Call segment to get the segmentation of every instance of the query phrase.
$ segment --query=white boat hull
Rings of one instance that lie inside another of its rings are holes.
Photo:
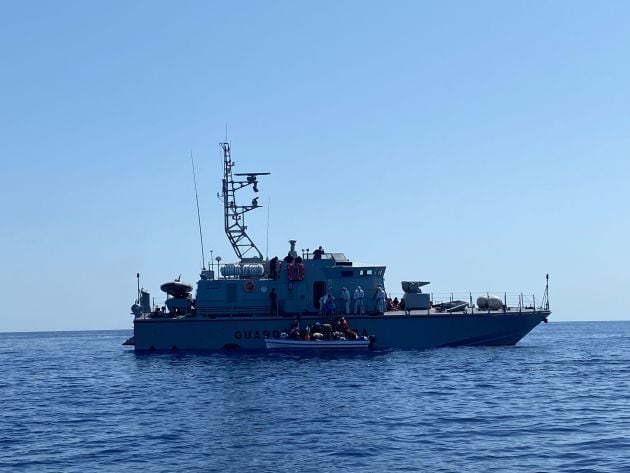
[[[267,338],[265,341],[266,348],[269,350],[281,349],[302,350],[355,350],[368,349],[373,342],[370,340],[311,340],[279,339],[271,339]]]

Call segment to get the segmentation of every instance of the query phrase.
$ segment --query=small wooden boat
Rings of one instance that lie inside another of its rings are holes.
[[[299,340],[287,338],[265,338],[265,345],[268,350],[282,349],[301,350],[348,350],[367,349],[371,348],[375,340],[374,337],[365,337],[355,340]]]

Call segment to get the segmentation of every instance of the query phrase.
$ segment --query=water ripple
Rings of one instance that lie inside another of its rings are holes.
[[[181,471],[259,471],[292,472],[372,471],[493,472],[500,471],[617,472],[630,471],[629,450],[630,410],[625,395],[630,376],[630,322],[602,323],[552,323],[538,328],[517,347],[448,348],[431,350],[387,351],[342,356],[251,353],[185,353],[138,355],[119,345],[129,334],[125,331],[21,334],[0,334],[0,471],[116,471],[138,469],[154,472]]]

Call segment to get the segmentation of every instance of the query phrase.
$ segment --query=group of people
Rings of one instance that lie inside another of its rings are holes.
[[[400,300],[396,297],[392,300],[391,298],[387,298],[386,301],[386,306],[388,311],[401,310],[405,310],[405,308],[404,299]]]
[[[302,280],[304,272],[303,261],[302,257],[298,256],[293,252],[290,251],[283,260],[286,264],[289,271],[288,276],[289,280]],[[282,263],[277,256],[275,256],[269,260],[269,269],[268,271],[269,279],[276,280],[280,278]]]
[[[292,264],[295,263],[299,264],[303,263],[303,258],[297,255],[296,251],[293,250],[288,252],[287,256],[285,256],[281,262],[277,256],[275,256],[269,260],[269,269],[268,273],[271,280],[276,280],[280,277],[280,273],[282,265],[282,261],[288,264]],[[320,247],[313,252],[313,260],[321,260],[325,252],[321,245]]]
[[[354,295],[352,298],[349,290],[345,287],[342,288],[340,297],[342,304],[343,314],[348,315],[353,314],[362,315],[366,312],[364,304],[365,292],[360,285],[354,290]],[[379,284],[374,295],[376,312],[382,314],[387,310],[403,310],[402,306],[397,299],[386,298],[386,294],[383,288]],[[338,313],[335,298],[329,291],[319,298],[319,314],[326,317],[329,320]],[[274,315],[278,315],[278,297],[275,287],[270,290],[270,312]],[[354,300],[353,312],[351,312],[351,301]]]
[[[283,331],[281,335],[282,338],[289,338],[297,340],[337,340],[341,339],[356,340],[358,337],[357,333],[351,329],[347,321],[343,316],[340,316],[330,323],[326,323],[316,322],[316,323],[301,330],[299,320],[295,319],[287,330]]]
[[[364,306],[365,293],[364,289],[359,284],[355,290],[353,296],[346,287],[342,287],[340,298],[342,303],[342,308],[346,316],[347,315],[353,314],[362,315],[365,313],[365,304]],[[329,291],[319,299],[320,315],[331,316],[338,312],[335,303],[335,298]],[[374,296],[376,311],[380,314],[385,313],[386,303],[386,294],[383,288],[379,285],[376,290]],[[351,302],[354,301],[353,310],[351,313]]]
[[[297,264],[303,263],[303,258],[294,254],[293,255],[291,251],[284,257],[283,261],[288,264],[299,263]]]
[[[363,315],[365,312],[365,291],[359,284],[352,294],[346,287],[342,288],[340,298],[342,305],[340,312],[347,315],[352,314]],[[397,297],[392,301],[386,294],[382,286],[379,284],[373,296],[375,308],[378,314],[382,314],[387,310],[397,310],[399,305]],[[319,313],[329,319],[334,315],[338,313],[335,303],[335,298],[329,290],[319,298]],[[276,281],[280,276],[280,272],[282,264],[278,257],[274,257],[269,262],[269,278]],[[302,258],[292,249],[283,260],[287,265],[299,264],[303,263]],[[276,291],[273,288],[270,294],[271,311],[274,315],[278,315],[278,300]],[[325,252],[321,245],[313,253],[313,260],[321,260]],[[300,281],[304,277],[295,279]]]

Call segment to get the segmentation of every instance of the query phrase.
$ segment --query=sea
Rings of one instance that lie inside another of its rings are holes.
[[[367,353],[319,355],[235,352],[138,354],[122,344],[132,331],[0,333],[0,472],[246,472],[601,472],[630,472],[630,322],[553,322],[541,325],[514,347],[473,347],[412,350],[377,350]]]

